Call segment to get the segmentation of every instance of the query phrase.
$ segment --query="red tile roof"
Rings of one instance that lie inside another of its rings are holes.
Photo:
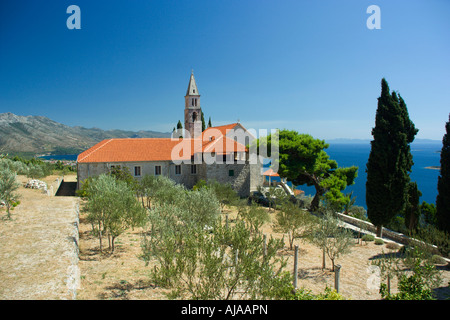
[[[273,169],[269,168],[271,169],[269,169],[262,174],[265,176],[269,176],[278,177],[279,175],[279,174],[274,172]]]
[[[185,160],[189,160],[194,153],[202,152],[207,153],[213,152],[220,154],[235,152],[245,152],[247,147],[227,137],[221,136],[212,137],[212,141],[204,134],[204,140],[198,139],[186,139],[156,138],[134,138],[112,139],[104,140],[78,155],[77,162],[80,163],[127,162],[156,161]]]
[[[203,131],[203,134],[206,135],[216,132],[215,130],[219,130],[222,135],[226,135],[229,130],[233,130],[238,124],[239,123],[232,123],[234,124],[230,124],[221,126],[211,127],[204,130],[206,131]]]

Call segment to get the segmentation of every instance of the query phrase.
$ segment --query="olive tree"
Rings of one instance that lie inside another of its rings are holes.
[[[288,234],[289,244],[291,251],[293,248],[293,241],[297,238],[305,237],[311,233],[316,223],[313,215],[297,206],[297,205],[291,202],[286,202],[282,205],[281,210],[277,211],[276,215],[276,219],[273,227],[275,231]]]
[[[196,299],[212,299],[261,298],[269,296],[278,282],[280,273],[284,264],[276,254],[277,250],[282,247],[281,240],[270,239],[264,251],[263,237],[241,220],[229,225],[223,224],[219,201],[215,198],[214,193],[206,188],[201,188],[196,191],[186,191],[186,197],[179,197],[178,201],[167,203],[161,203],[152,207],[148,216],[149,225],[142,242],[142,258],[147,264],[151,263],[155,265],[151,272],[152,278],[157,284],[172,289],[169,297]],[[204,215],[208,214],[209,218]]]
[[[107,236],[111,252],[114,252],[114,240],[127,229],[131,227],[136,227],[142,225],[146,217],[145,210],[136,198],[134,192],[129,187],[125,181],[118,180],[109,175],[102,175],[93,179],[88,186],[87,195],[88,193],[87,201],[84,209],[88,212],[87,220],[91,223],[93,232],[98,236],[100,245],[100,252],[103,248],[102,243],[103,236]]]
[[[19,188],[20,184],[16,180],[16,174],[10,170],[5,168],[0,170],[0,202],[4,202],[6,207],[7,217],[9,219],[11,219],[10,210],[11,206],[19,199],[19,195],[15,191]]]
[[[354,243],[352,232],[349,230],[340,226],[339,219],[335,217],[332,213],[326,212],[319,222],[315,230],[309,238],[309,241],[323,250],[323,263],[322,268],[325,269],[325,254],[329,257],[332,262],[332,266],[331,270],[334,271],[335,261],[338,258],[342,255],[349,253]]]

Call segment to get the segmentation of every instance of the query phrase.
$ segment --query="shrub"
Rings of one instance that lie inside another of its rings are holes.
[[[362,240],[366,242],[370,242],[375,240],[375,237],[373,235],[369,234],[365,234],[362,238]]]
[[[377,245],[383,245],[384,243],[384,241],[382,239],[378,238],[376,238],[374,243]]]
[[[386,242],[386,248],[390,249],[391,250],[398,250],[400,249],[400,245],[396,243],[392,242],[388,242],[387,244]]]
[[[431,258],[432,263],[437,264],[444,264],[448,262],[442,257],[438,255],[433,255]]]

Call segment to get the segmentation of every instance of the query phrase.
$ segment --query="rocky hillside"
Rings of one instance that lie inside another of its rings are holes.
[[[105,139],[114,138],[133,138],[140,137],[144,138],[163,137],[170,137],[170,133],[165,133],[150,131],[138,131],[138,132],[118,130],[102,130],[97,128],[71,127],[54,121],[48,118],[41,116],[20,116],[10,113],[0,113],[0,153],[28,153],[43,154],[47,153],[58,154],[65,154],[78,153]]]

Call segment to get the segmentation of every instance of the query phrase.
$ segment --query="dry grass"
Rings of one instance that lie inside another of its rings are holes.
[[[91,228],[81,216],[80,221],[80,251],[81,287],[76,298],[89,300],[102,299],[129,299],[133,300],[146,299],[168,299],[164,294],[168,291],[154,285],[150,280],[149,275],[152,265],[147,266],[139,257],[141,253],[140,243],[141,237],[140,230],[130,230],[118,238],[116,250],[112,255],[99,253],[99,244],[98,239],[91,236],[90,232]],[[389,251],[385,245],[375,245],[373,241],[366,244],[355,244],[350,254],[344,256],[338,259],[336,263],[341,265],[340,284],[340,292],[346,299],[357,300],[376,300],[381,298],[378,289],[372,289],[366,284],[371,274],[367,272],[372,260]],[[334,272],[330,272],[331,262],[327,257],[327,268],[322,271],[322,251],[308,243],[301,242],[296,239],[295,244],[299,245],[299,273],[298,286],[306,288],[316,294],[322,293],[327,286],[334,289]],[[286,270],[293,271],[294,251],[289,249],[286,240],[286,247],[279,252],[289,260]],[[282,234],[274,233],[270,223],[263,226],[262,232],[274,237],[282,238]],[[450,280],[450,272],[447,268],[442,271],[444,288]],[[234,218],[236,211],[228,209],[230,221]],[[275,218],[272,212],[271,219]],[[396,282],[392,282],[393,288]]]

